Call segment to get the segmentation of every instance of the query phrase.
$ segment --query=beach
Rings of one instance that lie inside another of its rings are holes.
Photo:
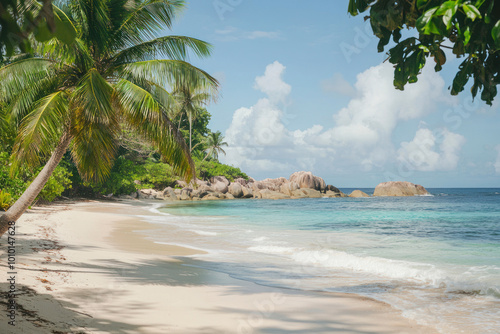
[[[137,217],[155,214],[148,211],[152,203],[136,201],[123,202],[105,201],[68,201],[35,208],[23,215],[16,225],[15,282],[17,308],[15,318],[15,326],[11,326],[6,312],[9,269],[6,265],[7,249],[5,235],[0,242],[3,311],[0,315],[0,333],[325,333],[435,333],[432,329],[418,325],[411,320],[403,317],[399,311],[385,303],[353,294],[307,291],[270,287],[231,277],[227,274],[190,265],[188,259],[204,252],[197,249],[153,242],[147,235],[158,227]]]

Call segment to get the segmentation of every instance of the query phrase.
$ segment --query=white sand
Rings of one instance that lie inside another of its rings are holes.
[[[186,266],[171,256],[179,255],[188,256],[199,251],[180,247],[156,244],[143,238],[139,231],[153,227],[148,223],[127,217],[127,213],[144,214],[142,207],[125,203],[99,202],[90,201],[75,203],[71,202],[33,209],[17,222],[16,255],[17,303],[23,307],[17,310],[15,327],[9,325],[6,313],[7,292],[6,235],[0,241],[0,280],[2,311],[0,315],[0,333],[188,333],[379,333],[435,333],[430,329],[419,326],[402,317],[397,311],[385,304],[365,298],[342,294],[313,293],[266,287],[231,278],[224,274]]]

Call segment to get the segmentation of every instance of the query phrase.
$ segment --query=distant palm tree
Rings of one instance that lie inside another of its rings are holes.
[[[193,122],[198,116],[199,111],[201,107],[207,104],[216,97],[214,95],[206,91],[205,91],[203,87],[195,87],[191,86],[179,87],[176,90],[173,95],[178,105],[176,113],[179,115],[179,119],[178,130],[181,126],[183,115],[186,115],[189,123],[189,147],[190,153],[192,150],[192,128]]]
[[[211,157],[214,159],[218,160],[219,153],[221,153],[222,152],[225,156],[226,152],[221,148],[224,146],[228,146],[227,142],[224,142],[224,138],[221,133],[222,132],[218,131],[214,133],[210,133],[210,135],[206,138],[206,142],[205,143],[207,146],[207,154],[203,160],[208,159],[206,158]]]
[[[13,151],[13,171],[21,164],[36,165],[46,162],[45,166],[19,199],[0,219],[0,237],[7,229],[7,222],[17,220],[38,195],[68,148],[80,173],[85,180],[102,180],[110,173],[118,146],[117,139],[120,132],[120,124],[125,123],[154,144],[164,159],[171,164],[176,172],[189,180],[194,176],[194,165],[184,139],[167,116],[167,111],[175,104],[170,92],[177,87],[196,87],[207,91],[216,90],[218,85],[216,79],[185,61],[190,50],[200,57],[209,56],[211,46],[203,41],[183,36],[157,37],[157,32],[165,28],[171,28],[173,18],[184,5],[182,0],[70,0],[65,7],[61,8],[77,31],[77,36],[73,44],[68,45],[54,39],[36,47],[37,54],[18,57],[0,69],[0,99],[7,103],[12,117],[19,127],[18,134]],[[168,59],[156,60],[160,55]]]

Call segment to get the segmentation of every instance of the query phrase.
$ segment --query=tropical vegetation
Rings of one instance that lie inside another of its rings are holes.
[[[497,94],[497,86],[500,82],[500,1],[490,0],[423,0],[401,1],[363,0],[350,0],[348,11],[352,16],[369,11],[369,15],[364,18],[369,19],[374,35],[379,38],[378,51],[382,53],[392,38],[395,45],[388,50],[388,60],[395,66],[394,84],[397,89],[403,90],[406,84],[416,82],[429,57],[434,58],[435,71],[440,71],[446,62],[446,49],[450,50],[453,55],[463,59],[451,85],[451,94],[456,95],[463,91],[469,83],[473,98],[480,92],[480,98],[490,106]],[[405,27],[409,29],[416,28],[418,34],[410,33],[407,38],[403,37]]]
[[[207,159],[209,157],[214,158],[212,159],[218,160],[218,157],[220,153],[226,154],[222,147],[224,146],[228,146],[228,143],[224,141],[224,136],[223,138],[221,131],[216,131],[218,132],[212,133],[206,138],[206,139],[205,143],[207,147],[206,151],[208,152],[203,160]]]
[[[188,181],[196,175],[195,163],[191,157],[205,156],[208,149],[205,138],[211,132],[207,127],[210,116],[203,106],[216,98],[218,83],[211,75],[187,62],[190,53],[203,58],[210,54],[211,45],[198,39],[182,36],[158,36],[157,32],[164,28],[171,28],[173,18],[184,6],[183,0],[140,0],[136,1],[92,0],[71,0],[54,6],[54,12],[63,13],[77,34],[71,44],[54,37],[42,42],[31,39],[33,52],[18,54],[8,58],[0,69],[0,126],[6,130],[2,132],[2,151],[12,153],[9,160],[6,154],[0,155],[1,199],[6,202],[18,198],[0,219],[0,235],[4,233],[7,221],[17,219],[36,198],[50,200],[62,193],[87,189],[92,193],[126,193],[144,184],[158,187],[170,184],[173,178],[182,177]],[[204,160],[198,173],[210,174],[209,168],[218,168],[216,161],[210,161],[214,166],[206,167]],[[226,165],[225,170],[233,176],[246,176],[238,170]],[[189,146],[185,144],[186,118],[188,123]]]

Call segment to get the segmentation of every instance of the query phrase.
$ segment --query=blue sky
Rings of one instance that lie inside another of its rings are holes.
[[[489,107],[478,99],[473,103],[467,90],[457,97],[450,96],[448,88],[460,62],[450,54],[442,72],[435,74],[431,58],[418,83],[410,86],[403,93],[392,88],[392,67],[384,62],[385,54],[376,52],[377,40],[362,17],[350,17],[346,10],[348,1],[323,1],[205,0],[192,0],[185,11],[178,19],[171,34],[188,35],[214,44],[212,57],[200,60],[192,57],[191,62],[218,78],[222,84],[219,102],[208,107],[212,117],[210,129],[223,131],[230,146],[220,160],[241,168],[256,179],[289,175],[297,170],[309,170],[325,179],[327,183],[340,187],[373,187],[382,181],[405,180],[429,187],[500,187],[500,102]]]

